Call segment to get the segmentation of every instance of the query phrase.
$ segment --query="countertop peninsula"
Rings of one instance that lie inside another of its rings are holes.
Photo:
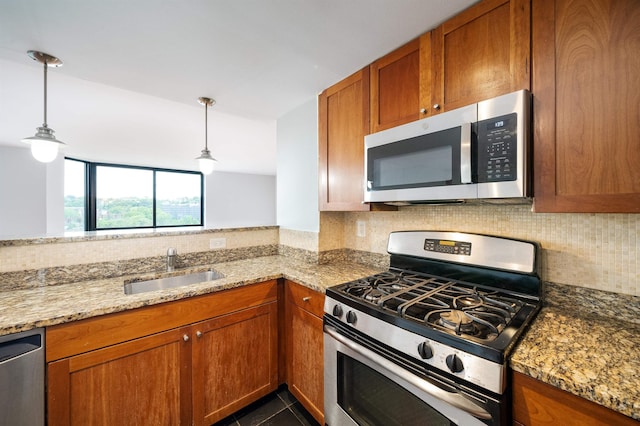
[[[0,292],[0,335],[4,335],[27,330],[38,327],[45,327],[83,319],[215,292],[278,278],[286,278],[297,282],[322,293],[327,287],[379,272],[381,269],[352,262],[340,262],[328,264],[314,264],[275,255],[221,263],[175,271],[173,275],[202,271],[211,268],[223,274],[223,278],[208,282],[132,295],[124,295],[124,281],[150,279],[167,276],[171,274],[142,274],[33,288]]]

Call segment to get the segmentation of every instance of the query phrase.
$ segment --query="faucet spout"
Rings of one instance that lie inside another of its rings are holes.
[[[167,272],[173,272],[175,268],[176,261],[177,255],[177,250],[174,248],[170,247],[167,251]]]

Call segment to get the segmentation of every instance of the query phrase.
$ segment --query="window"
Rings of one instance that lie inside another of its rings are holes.
[[[64,227],[65,231],[85,231],[86,216],[85,214],[86,208],[86,172],[85,174],[86,165],[84,162],[70,159],[65,159],[64,178]]]
[[[203,226],[203,177],[201,173],[196,172],[85,162],[66,158],[65,165],[65,224],[71,224],[65,230],[91,230],[149,228],[180,226]],[[87,183],[83,185],[83,198],[77,195],[79,179]],[[82,214],[73,209],[80,209],[80,205],[84,206]],[[78,221],[83,221],[83,227],[78,228]]]

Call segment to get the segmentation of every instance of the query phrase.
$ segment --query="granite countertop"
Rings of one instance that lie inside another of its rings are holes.
[[[511,353],[510,365],[514,370],[634,418],[640,420],[640,357],[640,323],[636,321],[619,320],[592,314],[596,309],[587,308],[574,312],[549,305],[543,309]],[[191,268],[176,273],[203,271],[210,267],[224,274],[224,278],[215,281],[133,295],[125,295],[122,288],[125,280],[152,279],[159,275],[148,274],[18,290],[0,292],[0,335],[53,325],[214,292],[273,279],[286,278],[321,292],[331,286],[376,273],[382,269],[351,262],[342,262],[318,265],[283,256],[267,256],[250,259],[212,264],[207,267]],[[616,302],[609,301],[604,305],[618,312]],[[629,318],[637,320],[637,311],[632,311]],[[557,292],[554,297],[560,299],[567,296]],[[634,302],[633,307],[640,309],[640,304]]]
[[[189,268],[176,273],[203,271],[212,268],[224,274],[224,278],[209,282],[132,295],[125,295],[123,290],[124,280],[148,279],[157,278],[157,275],[148,274],[41,287],[29,289],[0,292],[0,335],[4,335],[27,330],[38,327],[44,327],[87,318],[209,293],[283,277],[304,285],[312,289],[323,292],[328,287],[379,272],[379,269],[351,262],[344,262],[321,265],[297,261],[283,256],[267,256],[250,259],[214,264],[207,267]]]
[[[543,308],[512,353],[510,359],[511,369],[529,376],[638,420],[640,419],[640,324],[618,320],[606,316],[598,315],[586,310],[574,311],[551,306]]]

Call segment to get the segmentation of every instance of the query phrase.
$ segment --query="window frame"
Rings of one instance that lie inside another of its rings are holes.
[[[201,172],[184,170],[130,165],[99,162],[92,162],[71,157],[65,157],[65,160],[70,160],[84,163],[85,171],[85,212],[84,231],[98,231],[148,229],[160,229],[190,227],[204,227],[204,206],[205,202],[204,189],[204,176]],[[110,228],[97,228],[97,167],[108,167],[134,169],[151,171],[153,175],[152,182],[152,191],[153,195],[152,204],[153,217],[151,226],[120,227]],[[157,202],[156,197],[157,191],[156,172],[162,172],[179,173],[193,175],[199,175],[200,179],[200,224],[181,225],[157,225]]]

